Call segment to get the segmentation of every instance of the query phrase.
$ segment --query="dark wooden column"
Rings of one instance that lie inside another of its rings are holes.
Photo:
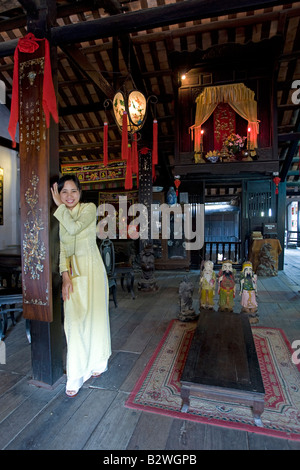
[[[51,182],[59,173],[58,142],[58,125],[50,117],[50,127],[47,128],[42,104],[43,96],[43,83],[45,56],[44,41],[39,41],[39,48],[33,53],[19,53],[19,134],[20,174],[21,232],[23,306],[23,316],[31,321],[32,383],[47,388],[53,388],[63,377],[63,340],[60,287],[60,277],[58,271],[59,247],[58,224],[50,212],[54,211],[50,189]],[[28,16],[29,29],[39,38],[46,37],[47,22],[44,14],[46,10],[44,8],[42,21],[38,21],[37,17],[31,12]],[[56,66],[56,48],[51,48],[51,61],[54,86],[57,87]]]
[[[282,248],[282,252],[279,257],[278,264],[278,270],[284,270],[284,249],[285,227],[285,219],[286,197],[286,182],[284,181],[278,185],[278,194],[276,197],[276,207],[277,215],[276,213],[277,221],[277,228],[278,238],[280,242]]]
[[[63,340],[61,316],[61,307],[58,268],[58,227],[50,212],[51,203],[50,183],[52,176],[58,175],[58,145],[57,126],[51,118],[51,127],[47,129],[42,105],[43,87],[44,48],[42,41],[38,50],[32,54],[19,53],[20,73],[20,142],[21,220],[22,258],[23,316],[31,321],[32,371],[32,382],[47,387],[51,387],[63,376],[62,357],[62,344]]]

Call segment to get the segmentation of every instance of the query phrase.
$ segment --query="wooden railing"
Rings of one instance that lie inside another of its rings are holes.
[[[230,259],[233,263],[237,264],[241,264],[242,260],[241,259],[241,241],[236,242],[220,241],[210,241],[204,243],[203,252],[203,260],[209,260],[213,261],[215,265],[220,265],[224,259]]]
[[[299,247],[300,245],[300,231],[286,231],[286,235],[285,246],[288,247],[293,245],[294,247],[295,245]]]

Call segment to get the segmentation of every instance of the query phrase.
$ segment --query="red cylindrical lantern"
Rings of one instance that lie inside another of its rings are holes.
[[[281,178],[277,176],[273,178],[273,182],[275,183],[276,187],[275,194],[278,194],[278,186],[281,180]]]

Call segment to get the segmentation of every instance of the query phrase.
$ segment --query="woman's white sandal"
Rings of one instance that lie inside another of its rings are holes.
[[[78,393],[78,391],[69,390],[65,390],[67,391],[65,392],[67,396],[71,398],[75,397]]]

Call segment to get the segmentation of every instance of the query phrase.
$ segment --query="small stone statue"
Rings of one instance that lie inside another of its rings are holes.
[[[179,286],[179,301],[180,311],[177,317],[180,321],[185,321],[183,322],[191,321],[195,320],[198,316],[193,308],[193,294],[194,286],[192,282],[190,282],[188,276],[185,276]]]
[[[154,276],[155,264],[155,259],[153,251],[153,247],[152,244],[147,244],[144,248],[140,255],[141,261],[141,270],[142,270],[140,282],[138,284],[138,289],[145,291],[158,291],[158,286],[156,280]]]
[[[249,316],[249,320],[251,324],[257,323],[259,320],[257,312],[258,308],[256,297],[257,287],[257,275],[253,271],[252,262],[248,261],[243,264],[242,269],[240,282],[240,286],[241,304],[242,308],[241,312],[246,312]]]
[[[261,248],[259,255],[259,264],[256,270],[256,274],[260,276],[276,276],[278,273],[276,267],[276,265],[275,260],[272,255],[271,252],[272,247],[270,243],[265,243]]]
[[[199,286],[199,302],[200,308],[208,309],[212,310],[214,307],[214,298],[216,282],[216,275],[213,269],[215,264],[210,260],[204,261],[204,267],[200,277]]]
[[[219,305],[219,311],[226,311],[231,312],[233,311],[235,294],[235,279],[231,260],[223,260],[222,267],[218,275],[218,283]]]

